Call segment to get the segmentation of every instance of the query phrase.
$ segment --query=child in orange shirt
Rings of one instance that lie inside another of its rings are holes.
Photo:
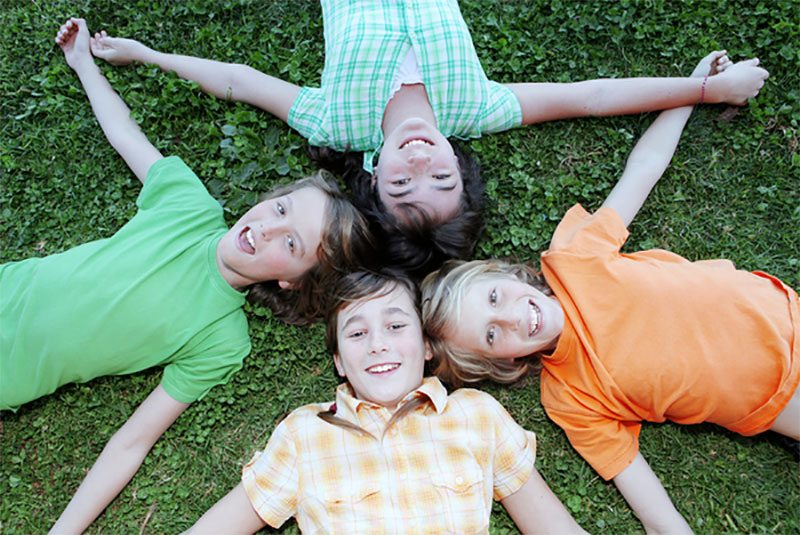
[[[327,338],[338,374],[348,381],[337,388],[335,402],[309,404],[294,411],[276,427],[267,444],[243,469],[242,482],[202,516],[189,533],[252,533],[267,525],[278,528],[290,517],[295,517],[302,533],[350,534],[355,533],[488,533],[493,498],[501,501],[522,533],[584,533],[533,467],[536,451],[535,435],[521,428],[492,396],[476,390],[462,389],[449,394],[435,377],[423,378],[426,361],[431,357],[430,347],[422,333],[417,289],[410,281],[365,271],[344,276],[335,288],[327,316]]]
[[[541,398],[548,415],[565,430],[572,445],[606,479],[613,480],[649,532],[692,532],[638,450],[640,421],[690,423],[711,422],[748,436],[770,429],[800,441],[800,397],[797,388],[800,377],[800,318],[797,293],[780,281],[764,273],[739,271],[727,260],[692,262],[664,250],[620,254],[629,224],[670,161],[692,107],[664,111],[639,140],[618,183],[600,209],[591,215],[578,205],[569,210],[554,233],[549,250],[542,254],[542,278],[531,266],[494,261],[450,262],[423,282],[423,324],[433,346],[439,376],[453,383],[486,379],[508,382],[523,376],[542,357]],[[702,61],[693,75],[703,76],[715,62],[722,71],[729,63],[724,53],[714,52]]]

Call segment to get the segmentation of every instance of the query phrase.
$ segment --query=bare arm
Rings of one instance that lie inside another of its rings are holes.
[[[769,73],[758,65],[757,58],[736,63],[719,75],[708,79],[703,91],[703,78],[646,78],[600,79],[571,83],[525,83],[507,84],[519,99],[523,116],[523,125],[552,120],[588,116],[604,116],[640,113],[696,104],[701,101],[708,103],[725,102],[740,105],[757,95]]]
[[[632,464],[614,478],[614,482],[628,503],[642,522],[648,535],[659,534],[692,534],[692,529],[676,509],[656,475],[652,471],[642,455],[638,453]]]
[[[63,50],[67,63],[77,74],[91,104],[94,113],[108,141],[122,157],[140,181],[144,183],[148,171],[151,165],[163,157],[142,132],[139,127],[130,117],[130,110],[104,77],[95,63],[90,52],[90,41],[89,32],[84,20],[73,18],[62,26],[56,37],[56,41]]]
[[[262,528],[267,524],[256,513],[242,484],[240,483],[210,509],[185,533],[192,535],[215,535],[221,533],[234,533],[239,534],[254,533]]]
[[[586,533],[575,521],[561,502],[553,493],[534,466],[529,478],[522,487],[501,502],[521,532],[525,534],[582,534]]]
[[[182,78],[198,82],[203,91],[221,99],[245,102],[265,110],[286,122],[291,107],[301,87],[263,73],[246,65],[226,63],[194,57],[159,52],[150,48],[135,40],[109,37],[104,31],[94,36],[97,46],[92,49],[94,55],[115,65],[127,64],[133,61],[150,64],[157,64],[163,71],[174,71]]]
[[[128,420],[111,438],[54,526],[50,530],[51,534],[63,534],[82,533],[131,479],[138,469],[154,443],[190,404],[175,401],[159,384]]]
[[[624,171],[618,182],[604,202],[603,206],[612,206],[621,217],[627,227],[638,212],[654,186],[661,177],[671,161],[682,132],[692,111],[691,105],[662,112],[641,137],[630,154]],[[701,60],[692,75],[692,79],[702,81],[705,74],[716,72],[717,65],[722,73],[708,78],[709,83],[736,66],[730,64],[724,51],[715,51]]]

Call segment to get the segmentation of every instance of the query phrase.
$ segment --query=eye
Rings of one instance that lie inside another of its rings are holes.
[[[285,215],[286,211],[285,207],[284,206],[281,202],[277,202],[276,204],[276,208],[277,212],[281,215]]]
[[[289,236],[287,236],[287,246],[289,250],[293,253],[295,249],[295,241],[293,237]]]
[[[433,178],[437,180],[445,180],[451,177],[451,175],[449,174],[436,174],[438,175],[433,175]]]
[[[489,328],[486,335],[486,339],[487,343],[491,346],[493,344],[495,336],[495,330],[492,326],[492,328]]]
[[[392,185],[400,186],[408,184],[410,182],[410,178],[403,178],[399,179],[393,180],[391,182]]]
[[[362,330],[356,330],[347,335],[347,338],[354,339],[360,338],[360,337],[364,336],[365,332]]]
[[[493,288],[490,292],[489,297],[489,302],[491,306],[496,306],[497,300],[497,294],[496,289]]]
[[[405,323],[396,322],[398,323],[393,323],[389,325],[389,329],[392,330],[399,330],[407,326],[406,325]]]

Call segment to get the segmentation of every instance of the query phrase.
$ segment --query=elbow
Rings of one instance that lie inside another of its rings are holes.
[[[230,64],[226,70],[225,75],[221,80],[222,92],[218,97],[228,101],[237,101],[241,99],[242,88],[246,87],[248,82],[258,71],[248,65],[240,64]]]

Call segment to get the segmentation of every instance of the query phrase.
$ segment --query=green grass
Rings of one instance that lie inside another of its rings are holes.
[[[745,269],[764,269],[800,289],[800,155],[797,150],[800,113],[800,3],[789,1],[749,2],[672,1],[570,2],[464,0],[461,6],[488,75],[499,81],[567,81],[599,77],[685,75],[708,50],[725,47],[734,59],[757,54],[772,75],[759,97],[730,118],[727,106],[703,106],[693,114],[671,167],[632,226],[628,249],[663,246],[692,259],[726,257]],[[304,1],[199,0],[152,2],[4,0],[0,22],[0,262],[50,254],[111,234],[133,215],[139,184],[99,131],[83,91],[52,40],[60,23],[71,14],[87,18],[90,29],[138,38],[159,49],[246,63],[298,83],[317,84],[324,59],[319,5]],[[189,409],[157,444],[135,477],[91,527],[88,533],[166,533],[184,530],[236,483],[241,465],[264,444],[276,422],[293,406],[330,398],[336,381],[320,325],[308,330],[280,325],[263,309],[248,307],[254,349],[241,373]],[[479,256],[512,254],[531,260],[544,248],[561,214],[576,201],[596,209],[615,182],[630,148],[655,115],[554,122],[487,137],[468,144],[481,158],[489,190],[488,230],[479,245]],[[102,67],[149,137],[164,153],[182,156],[224,204],[231,223],[263,190],[310,172],[302,138],[266,112],[209,98],[192,85],[148,66]],[[3,535],[42,533],[54,522],[106,442],[161,378],[159,370],[66,386],[0,420],[0,531]],[[773,436],[739,437],[714,426],[645,425],[641,448],[681,512],[698,533],[800,533],[800,480],[797,463]],[[568,444],[562,432],[548,420],[538,400],[538,380],[511,387],[487,386],[524,426],[539,434],[538,468],[586,530],[626,534],[642,528],[612,484],[604,483]],[[493,516],[492,534],[516,532],[499,505]],[[292,520],[279,532],[297,533]]]

